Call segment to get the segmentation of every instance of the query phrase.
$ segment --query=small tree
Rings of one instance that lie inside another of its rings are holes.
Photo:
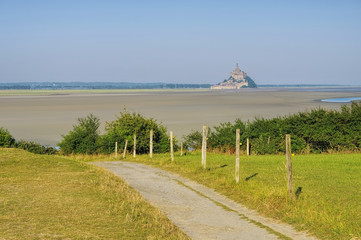
[[[7,129],[5,129],[2,127],[0,127],[0,147],[4,147],[6,148],[11,147],[15,144],[15,140],[12,136]]]
[[[132,113],[127,112],[125,108],[117,118],[117,119],[109,123],[106,123],[106,134],[102,136],[101,143],[102,151],[106,153],[111,153],[114,149],[114,143],[118,142],[119,148],[123,148],[126,140],[128,140],[128,148],[131,149],[133,148],[133,137],[135,133],[137,136],[137,153],[144,154],[149,152],[149,140],[150,130],[154,129],[153,130],[153,151],[156,153],[160,153],[169,151],[169,138],[167,134],[167,129],[162,125],[157,123],[154,119],[150,118],[146,118],[140,114]]]
[[[60,147],[62,153],[66,154],[77,153],[88,154],[92,154],[96,152],[98,147],[98,143],[100,138],[98,131],[99,125],[100,127],[100,122],[99,118],[91,114],[83,118],[78,118],[78,125],[74,125],[72,130],[67,135],[63,136],[63,140],[57,145]]]

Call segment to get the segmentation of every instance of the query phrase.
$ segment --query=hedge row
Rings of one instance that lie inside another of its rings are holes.
[[[21,141],[16,141],[7,129],[5,129],[2,127],[0,127],[0,147],[9,148],[13,147],[14,148],[18,148],[23,149],[30,152],[40,154],[44,154],[51,155],[56,153],[57,151],[55,148],[46,146],[30,141],[20,140]]]
[[[343,105],[340,110],[327,110],[320,108],[287,116],[270,119],[258,118],[251,122],[243,122],[238,119],[233,123],[229,122],[223,123],[213,128],[208,131],[208,145],[210,149],[222,151],[235,151],[235,132],[237,128],[241,130],[241,142],[246,144],[246,138],[250,139],[252,151],[257,154],[271,154],[285,151],[285,134],[291,134],[293,152],[306,153],[317,153],[331,151],[359,151],[361,147],[361,103],[354,102],[349,105]],[[195,131],[185,137],[185,144],[188,148],[199,149],[202,141],[201,132]],[[245,144],[241,147],[245,150]]]
[[[251,122],[244,122],[238,119],[233,123],[228,121],[208,130],[208,149],[224,152],[229,151],[235,151],[235,130],[240,128],[242,147],[245,151],[246,139],[250,139],[252,151],[257,154],[273,154],[285,151],[285,134],[291,134],[292,142],[292,151],[300,153],[317,153],[329,151],[359,151],[361,147],[361,103],[354,102],[349,105],[343,105],[340,110],[327,110],[320,108],[287,116],[270,119],[258,118]],[[79,118],[77,123],[58,145],[64,154],[79,153],[91,154],[96,153],[110,153],[114,151],[114,143],[118,142],[119,149],[124,148],[125,141],[128,140],[128,150],[133,149],[133,135],[137,134],[137,152],[141,154],[149,153],[149,133],[152,128],[154,132],[154,153],[169,152],[169,139],[166,128],[151,118],[147,119],[140,114],[130,113],[124,110],[116,120],[106,124],[106,133],[101,136],[98,131],[100,124],[99,118],[91,114],[84,118]],[[35,153],[48,154],[57,153],[55,148],[42,146],[34,142],[16,141],[6,129],[0,127],[0,147],[18,147]],[[184,146],[189,149],[200,149],[202,140],[201,131],[195,131],[184,137]],[[177,145],[175,140],[175,150],[177,150]]]

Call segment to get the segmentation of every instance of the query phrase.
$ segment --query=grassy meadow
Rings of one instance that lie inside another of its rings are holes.
[[[321,239],[361,239],[361,154],[330,154],[308,155],[297,155],[293,157],[293,176],[294,190],[302,186],[302,191],[297,200],[287,198],[285,156],[280,155],[248,156],[241,156],[240,163],[241,182],[237,185],[234,180],[235,164],[235,157],[230,155],[207,153],[207,169],[202,169],[201,164],[201,152],[195,152],[182,156],[175,154],[175,161],[171,163],[169,154],[154,155],[152,159],[145,155],[139,156],[135,159],[130,156],[125,160],[140,162],[174,172],[205,185],[230,198],[260,212],[264,215],[292,224],[297,230],[306,230]],[[106,156],[96,158],[88,156],[75,156],[79,160],[87,161],[102,160],[108,160],[112,157]]]
[[[114,160],[114,155],[76,155],[65,157],[32,154],[18,149],[0,149],[0,239],[61,239],[65,238],[126,239],[188,239],[185,235],[155,208],[146,203],[142,197],[120,179],[100,168],[84,163],[92,161]],[[212,153],[207,153],[207,169],[201,168],[201,152],[192,152],[182,156],[177,152],[173,163],[168,154],[155,154],[151,160],[148,155],[138,155],[135,159],[131,156],[127,156],[126,160],[144,163],[176,173],[205,185],[230,198],[265,215],[293,225],[297,230],[306,230],[321,239],[361,239],[361,154],[323,154],[297,155],[293,157],[293,176],[294,190],[302,186],[302,191],[297,200],[287,198],[285,155],[240,156],[240,184],[234,182],[235,156]]]
[[[95,166],[57,156],[36,155],[17,149],[8,149],[0,148],[0,239],[189,239],[158,210],[146,202],[142,197],[119,178]]]

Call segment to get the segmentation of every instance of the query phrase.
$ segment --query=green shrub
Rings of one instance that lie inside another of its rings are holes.
[[[267,137],[260,136],[259,138],[255,139],[253,139],[252,144],[252,151],[253,151],[257,154],[262,154],[260,155],[267,154],[277,154],[275,153],[279,152],[279,147],[278,147],[276,142],[275,139],[265,138]],[[271,140],[268,140],[269,139]]]
[[[246,138],[250,138],[251,150],[258,154],[268,154],[281,152],[285,152],[285,134],[291,134],[292,152],[298,153],[301,152],[308,153],[312,152],[317,153],[329,151],[359,151],[361,147],[361,103],[354,102],[351,104],[342,106],[341,111],[331,110],[327,110],[320,108],[283,117],[279,117],[270,119],[257,118],[253,121],[246,124],[239,120],[233,124],[229,122],[223,123],[215,127],[209,136],[208,147],[211,149],[217,149],[223,151],[235,149],[235,132],[237,128],[241,130],[241,142],[245,142]],[[201,148],[202,137],[200,132],[194,132],[184,137],[185,143],[195,149]]]
[[[57,151],[55,148],[41,145],[41,144],[30,141],[30,142],[24,140],[20,140],[20,141],[16,143],[16,147],[33,153],[40,154],[52,155],[57,153]]]
[[[102,152],[107,153],[114,151],[114,146],[115,142],[118,142],[118,146],[120,149],[124,148],[125,141],[128,140],[128,144],[127,146],[128,150],[133,149],[133,142],[134,134],[136,134],[137,145],[136,148],[137,153],[144,154],[149,152],[149,144],[150,130],[154,129],[153,130],[153,153],[161,153],[169,151],[170,147],[169,140],[167,133],[167,129],[162,125],[157,123],[154,119],[150,118],[146,118],[140,114],[132,113],[127,112],[125,108],[117,118],[117,119],[109,123],[106,123],[106,134],[101,137],[100,143]],[[175,151],[177,148],[176,142],[174,142]]]
[[[19,140],[21,141],[17,142],[16,141],[9,132],[9,131],[1,127],[0,128],[0,147],[6,147],[4,148],[14,147],[22,149],[33,153],[40,154],[47,154],[49,155],[57,153],[56,149],[52,147],[43,146],[37,143],[33,142],[28,142],[24,140]]]
[[[100,119],[92,114],[91,114],[83,118],[78,118],[78,124],[73,126],[73,130],[68,133],[67,135],[63,136],[63,140],[58,144],[62,153],[65,154],[69,154],[73,153],[78,154],[78,153],[85,154],[92,154],[97,152],[100,139],[100,136],[98,132],[98,129],[100,125]]]
[[[2,127],[0,127],[0,147],[4,147],[7,148],[11,147],[15,144],[15,140],[12,136],[7,129],[5,129]]]
[[[237,119],[234,124],[230,123],[231,122],[222,123],[218,126],[214,127],[214,130],[211,130],[208,142],[208,146],[213,149],[217,149],[224,152],[226,151],[230,151],[234,152],[235,150],[236,138],[236,129],[240,129],[240,137],[241,135],[240,141],[241,143],[246,141],[245,133],[246,127],[246,125],[239,119]]]
[[[201,149],[202,145],[202,133],[199,131],[192,131],[191,133],[183,137],[184,139],[184,148],[188,150],[194,150]]]

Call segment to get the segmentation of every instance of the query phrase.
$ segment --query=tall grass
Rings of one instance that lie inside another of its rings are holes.
[[[0,149],[0,239],[188,239],[188,237],[175,226],[158,210],[151,206],[136,192],[120,179],[100,168],[76,161],[55,156],[48,156],[32,154],[18,149]]]

